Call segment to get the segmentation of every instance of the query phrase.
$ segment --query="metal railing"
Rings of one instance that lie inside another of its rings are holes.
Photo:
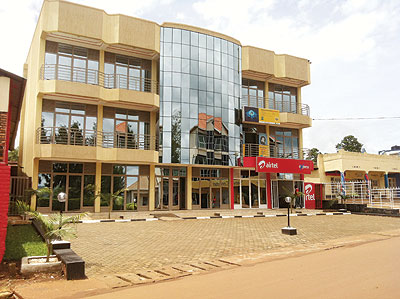
[[[75,128],[61,127],[41,127],[36,130],[36,140],[38,144],[60,144],[69,145],[92,146],[97,146],[98,135],[97,131],[93,130],[88,130]]]
[[[152,136],[147,134],[137,134],[118,132],[101,132],[102,143],[102,147],[109,148],[122,148],[131,149],[154,150],[158,150],[158,144],[156,136]]]
[[[281,112],[285,112],[310,116],[310,107],[306,104],[296,102],[280,100],[271,99],[253,96],[248,96],[241,97],[241,107],[245,106],[262,108],[278,110]]]
[[[46,64],[41,66],[40,78],[43,80],[61,80],[103,86],[101,87],[112,89],[125,89],[159,94],[159,85],[157,81],[151,79],[121,74],[106,74],[97,70],[54,64]]]
[[[29,177],[15,176],[11,176],[10,179],[9,206],[8,215],[10,216],[14,215],[18,215],[20,211],[18,211],[16,203],[18,202],[16,201],[23,201],[28,204],[30,205],[30,197],[32,193],[30,192],[31,186],[31,178]]]
[[[285,151],[282,147],[276,146],[268,146],[269,150],[269,157],[277,158],[294,159],[301,159],[301,157],[302,149],[295,149],[289,152],[290,151]],[[260,145],[258,144],[245,143],[243,146],[243,156],[246,157],[257,157],[261,155],[260,149]]]
[[[369,206],[372,207],[387,208],[392,209],[400,209],[400,188],[384,188],[380,189],[373,189],[371,190],[370,201]]]
[[[36,130],[36,142],[39,144],[61,144],[66,145],[89,146],[98,146],[106,148],[122,148],[131,149],[154,150],[158,150],[158,141],[156,137],[146,134],[138,134],[118,132],[101,132],[93,130],[89,130],[63,127],[41,127]]]

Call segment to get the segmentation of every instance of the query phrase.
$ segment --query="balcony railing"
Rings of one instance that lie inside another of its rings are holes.
[[[159,94],[159,86],[157,81],[146,78],[131,76],[120,74],[106,74],[97,70],[94,70],[83,68],[67,66],[56,64],[46,64],[41,67],[40,79],[45,80],[61,80],[103,86],[101,87],[112,89],[126,89]]]
[[[241,107],[245,106],[262,108],[278,110],[281,112],[285,112],[310,116],[310,107],[306,104],[290,101],[279,100],[271,99],[267,99],[262,97],[250,96],[246,96],[241,98]],[[264,107],[265,104],[268,104],[268,107]]]
[[[97,131],[63,127],[41,127],[36,130],[36,140],[37,144],[61,144],[66,145],[89,146],[97,146],[105,148],[121,148],[130,149],[153,150],[158,150],[158,141],[156,137],[145,134],[137,134],[117,132],[101,132]]]
[[[291,151],[284,150],[282,147],[276,146],[268,146],[269,150],[268,152],[270,157],[276,158],[297,159],[301,159],[301,155],[302,149],[294,149]],[[261,155],[260,150],[259,144],[255,144],[247,143],[243,145],[243,156],[246,157],[257,157]]]

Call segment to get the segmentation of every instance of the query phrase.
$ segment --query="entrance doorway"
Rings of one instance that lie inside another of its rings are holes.
[[[155,200],[155,210],[177,210],[185,208],[186,179],[186,168],[156,168],[156,177]]]
[[[303,181],[285,180],[273,180],[271,185],[272,201],[272,208],[287,208],[288,204],[285,201],[285,197],[289,196],[294,194],[297,187],[299,192],[303,192]],[[297,199],[297,204],[304,208],[304,201],[302,195],[301,197]]]

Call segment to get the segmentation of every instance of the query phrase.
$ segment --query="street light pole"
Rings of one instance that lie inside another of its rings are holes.
[[[297,235],[297,229],[293,227],[290,226],[290,204],[292,200],[292,198],[290,197],[285,197],[285,201],[288,205],[288,215],[287,213],[288,219],[288,223],[287,227],[282,228],[281,230],[283,234],[292,235]]]

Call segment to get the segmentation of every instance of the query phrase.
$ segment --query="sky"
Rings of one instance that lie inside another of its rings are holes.
[[[197,26],[229,35],[241,41],[242,45],[250,45],[271,50],[278,54],[289,54],[311,60],[311,84],[302,89],[302,102],[309,105],[314,126],[303,130],[304,139],[303,148],[317,147],[323,153],[336,152],[335,146],[345,135],[355,135],[368,153],[374,153],[400,143],[400,118],[379,120],[324,121],[316,119],[337,118],[378,117],[400,117],[400,0],[249,0],[245,1],[231,0],[201,0],[195,1],[173,0],[72,0],[74,2],[102,9],[109,13],[121,13],[131,16],[147,19],[158,23],[173,22]],[[0,11],[0,23],[2,42],[0,49],[0,68],[22,76],[23,65],[25,61],[43,0],[9,0],[1,2]]]

